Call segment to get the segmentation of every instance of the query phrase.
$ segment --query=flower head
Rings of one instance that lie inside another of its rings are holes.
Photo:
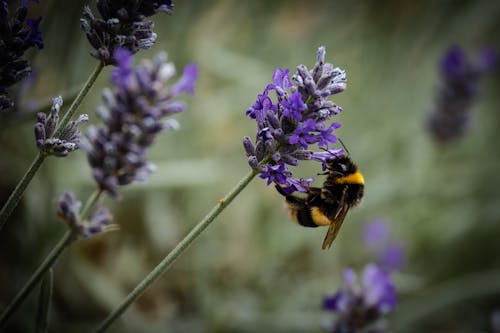
[[[106,65],[111,64],[115,64],[116,59],[114,55],[115,50],[119,48],[125,48],[134,54],[141,49],[148,49],[155,43],[157,36],[152,30],[154,26],[153,21],[146,21],[145,19],[157,13],[161,12],[171,14],[174,6],[172,0],[117,0],[96,0],[97,8],[101,18],[96,18],[88,6],[84,7],[83,18],[80,20],[82,29],[86,35],[88,40],[95,50],[91,51],[92,56],[103,61]]]
[[[390,227],[388,223],[381,219],[376,219],[364,225],[362,232],[362,238],[367,249],[371,252],[375,254],[377,263],[387,271],[391,271],[401,269],[405,263],[405,250],[401,243],[391,237]]]
[[[58,202],[58,209],[57,213],[60,219],[80,236],[84,238],[89,238],[105,231],[107,226],[111,224],[113,218],[109,211],[104,208],[100,208],[93,210],[89,220],[82,220],[80,216],[81,202],[77,200],[72,192],[64,192]]]
[[[427,129],[433,138],[438,142],[450,142],[461,138],[465,133],[470,122],[471,112],[474,101],[478,98],[481,78],[487,73],[493,70],[497,57],[495,52],[491,49],[484,49],[475,59],[471,59],[462,48],[456,45],[449,48],[443,56],[440,62],[439,70],[441,81],[438,87],[434,105],[426,120]]]
[[[83,146],[92,170],[93,176],[100,188],[116,197],[118,186],[125,185],[138,181],[145,181],[150,173],[154,170],[154,165],[146,160],[147,151],[157,135],[164,130],[178,128],[177,121],[164,119],[185,109],[185,103],[174,99],[183,92],[192,93],[197,76],[197,70],[196,65],[188,65],[179,81],[168,88],[166,83],[175,75],[175,69],[172,63],[167,62],[165,53],[158,55],[154,61],[143,61],[138,67],[133,68],[131,59],[132,55],[130,51],[120,49],[115,52],[117,65],[111,76],[111,81],[116,87],[114,91],[107,89],[103,92],[104,105],[98,108],[97,114],[105,124],[98,126],[90,126]]]
[[[26,1],[21,1],[19,7],[13,15],[9,12],[8,0],[0,0],[0,111],[12,107],[13,103],[7,92],[8,88],[31,74],[31,67],[29,62],[23,58],[25,52],[30,48],[35,46],[39,49],[43,48],[43,42],[41,34],[38,28],[41,18],[33,19],[26,19],[28,10]]]
[[[364,268],[360,282],[355,272],[351,269],[344,270],[344,283],[340,289],[334,295],[325,297],[323,301],[323,309],[337,314],[337,320],[329,327],[329,331],[336,333],[355,333],[360,332],[369,327],[371,328],[370,332],[383,332],[376,328],[382,325],[381,319],[382,315],[393,309],[396,304],[396,297],[393,283],[391,281],[388,273],[374,264],[369,264]]]
[[[77,120],[69,122],[61,132],[58,137],[54,137],[59,121],[59,112],[63,102],[62,98],[60,96],[53,99],[53,103],[51,111],[48,118],[45,113],[38,113],[37,121],[34,128],[36,143],[39,150],[46,154],[60,157],[64,157],[80,147],[80,137],[81,133],[78,128],[79,125],[89,120],[86,114],[80,115]]]
[[[258,95],[256,102],[246,111],[247,115],[257,123],[257,133],[254,144],[249,137],[242,138],[249,165],[260,172],[260,177],[266,179],[268,185],[273,182],[283,185],[284,190],[291,193],[295,191],[306,192],[312,179],[305,180],[293,178],[286,165],[298,166],[298,160],[313,160],[321,162],[324,166],[326,160],[341,154],[342,149],[330,149],[330,145],[336,143],[337,139],[333,132],[341,124],[334,122],[326,126],[326,122],[343,109],[329,100],[329,96],[344,91],[346,82],[345,71],[325,62],[325,47],[319,47],[317,61],[313,69],[309,70],[303,65],[299,65],[295,74],[291,79],[289,69],[277,68],[272,76],[272,83],[268,84],[262,94]],[[320,153],[315,153],[310,148],[315,145],[325,150]]]

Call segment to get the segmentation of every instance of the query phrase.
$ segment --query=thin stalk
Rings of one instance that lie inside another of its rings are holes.
[[[81,212],[80,213],[81,218],[83,219],[87,218],[90,212],[90,210],[95,204],[98,200],[101,194],[103,193],[102,189],[96,189],[87,200]]]
[[[40,152],[34,160],[26,172],[18,183],[13,191],[10,195],[7,201],[3,206],[0,212],[0,230],[2,229],[12,212],[19,202],[25,190],[32,179],[45,159],[47,155]]]
[[[76,97],[73,101],[68,110],[64,115],[60,121],[58,126],[55,132],[54,137],[58,137],[67,124],[73,116],[83,100],[86,96],[93,86],[104,66],[103,62],[99,62]]]
[[[68,230],[58,242],[35,272],[9,305],[0,316],[0,328],[2,328],[6,322],[22,303],[29,294],[36,286],[47,271],[51,268],[67,246],[69,246],[78,236],[77,232],[73,230]],[[102,190],[96,190],[87,200],[80,215],[82,219],[86,218],[91,208],[95,204],[102,193]]]
[[[52,296],[53,288],[53,272],[50,268],[41,283],[38,301],[38,308],[36,318],[35,333],[44,333],[48,332],[48,328],[50,305]]]
[[[42,278],[49,268],[51,268],[57,259],[63,251],[72,241],[76,236],[73,231],[68,230],[59,241],[35,272],[14,299],[9,305],[3,312],[0,317],[0,328],[2,328],[10,317],[17,309],[22,303],[29,294],[36,286],[40,280]]]
[[[18,204],[24,193],[27,187],[42,164],[47,155],[39,153],[30,166],[9,197],[7,201],[3,206],[0,212],[0,230],[2,229],[12,212]],[[59,125],[53,137],[58,137],[80,105],[85,97],[91,89],[104,66],[101,61],[96,67],[87,80],[77,96],[59,123]]]
[[[94,332],[104,332],[116,319],[120,317],[131,304],[158,278],[168,269],[171,265],[190,245],[233,200],[250,182],[258,172],[252,170],[223,198],[218,201],[218,202],[211,210],[177,245],[135,288],[122,302],[100,325]]]

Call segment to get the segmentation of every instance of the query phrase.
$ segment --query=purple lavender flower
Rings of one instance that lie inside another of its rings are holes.
[[[156,135],[165,130],[178,128],[176,120],[163,119],[185,109],[185,104],[175,99],[182,92],[193,93],[197,74],[196,65],[187,65],[182,76],[177,83],[167,89],[167,82],[175,75],[175,69],[172,63],[166,62],[166,56],[163,52],[153,61],[144,61],[136,68],[132,67],[131,52],[124,49],[118,49],[115,53],[117,66],[111,75],[111,81],[117,86],[114,91],[107,89],[103,92],[104,105],[98,108],[97,112],[99,117],[103,120],[104,125],[89,127],[83,147],[87,154],[94,178],[101,188],[113,196],[118,194],[117,190],[118,186],[125,185],[138,181],[145,181],[149,175],[154,169],[154,165],[146,160],[147,150],[154,141]]]
[[[115,64],[114,51],[119,48],[124,48],[133,53],[137,52],[141,49],[148,49],[155,43],[157,36],[152,30],[154,26],[153,21],[145,21],[145,19],[157,13],[161,12],[171,14],[174,6],[171,0],[162,0],[158,1],[146,0],[97,0],[96,2],[98,11],[102,18],[96,18],[88,6],[84,7],[83,18],[80,20],[82,29],[86,35],[89,42],[96,49],[89,53],[94,57],[103,61],[105,65]]]
[[[291,194],[297,191],[298,192],[307,192],[308,189],[310,185],[314,180],[314,178],[301,179],[297,179],[289,177],[287,180],[287,186],[282,188],[282,191],[287,194]]]
[[[81,202],[77,200],[73,193],[65,191],[58,201],[58,209],[57,213],[60,219],[81,237],[85,238],[89,238],[105,231],[107,226],[111,224],[113,217],[107,209],[101,208],[96,209],[92,212],[89,220],[82,220],[80,216]]]
[[[390,228],[388,224],[385,220],[379,219],[375,219],[364,225],[362,231],[362,237],[364,242],[367,247],[372,248],[378,248],[386,242],[389,238],[390,232]]]
[[[396,241],[391,241],[385,245],[380,252],[378,256],[378,260],[380,265],[389,271],[398,270],[404,266],[406,261],[406,257],[405,250],[401,243]]]
[[[77,120],[69,122],[62,131],[58,137],[53,137],[57,128],[59,121],[59,112],[63,102],[62,98],[60,96],[53,99],[53,103],[51,111],[48,118],[45,113],[38,113],[37,120],[34,128],[36,143],[39,150],[45,154],[60,157],[64,157],[80,147],[80,137],[81,133],[78,129],[78,126],[88,120],[88,116],[85,114],[80,115]]]
[[[285,116],[293,119],[299,122],[302,118],[302,113],[306,108],[306,106],[302,100],[302,97],[300,93],[296,92],[291,95],[289,99],[282,102],[283,112],[283,116]]]
[[[385,324],[381,319],[383,315],[393,309],[396,304],[396,297],[393,283],[391,281],[388,273],[374,264],[370,264],[365,267],[360,282],[355,272],[351,269],[344,270],[344,284],[334,295],[325,297],[323,301],[323,309],[332,312],[336,314],[336,321],[329,326],[328,331],[336,333],[348,333],[369,332],[376,333],[381,332]]]
[[[401,243],[391,238],[389,224],[385,221],[381,219],[377,219],[368,223],[363,227],[362,236],[366,248],[375,255],[377,263],[387,271],[391,271],[400,269],[404,266],[406,259],[405,251]]]
[[[41,18],[33,19],[26,19],[28,11],[26,1],[21,1],[19,6],[14,15],[10,16],[8,1],[4,0],[0,0],[0,111],[7,109],[13,106],[13,102],[9,96],[6,89],[30,75],[31,71],[31,67],[28,61],[23,59],[24,53],[30,48],[35,46],[39,49],[43,48],[43,42],[41,34],[38,27]]]
[[[266,168],[264,172],[260,174],[260,178],[265,179],[267,179],[267,185],[268,185],[274,182],[280,184],[286,184],[287,180],[287,177],[289,173],[284,163],[281,163],[277,165],[266,165]]]
[[[328,159],[342,156],[344,153],[342,149],[338,149],[336,150],[328,150],[317,152],[312,152],[310,159],[322,163],[322,169],[324,172],[327,168],[326,161],[327,163]]]
[[[341,155],[342,149],[331,149],[330,145],[336,143],[337,139],[333,132],[341,124],[334,122],[327,126],[325,122],[343,110],[327,98],[344,90],[346,81],[345,72],[329,63],[325,63],[325,48],[321,46],[318,50],[317,62],[310,72],[304,65],[299,65],[296,72],[290,80],[289,69],[276,68],[272,77],[272,83],[267,85],[262,94],[259,94],[256,101],[245,113],[257,122],[257,133],[254,144],[249,137],[242,138],[249,165],[254,169],[258,170],[261,178],[266,179],[268,185],[273,182],[281,184],[286,191],[292,191],[306,192],[312,179],[305,180],[293,178],[286,165],[298,166],[298,160],[316,160],[324,164],[327,159]],[[311,145],[315,145],[326,150],[317,154],[311,150]]]
[[[441,81],[438,87],[434,105],[426,120],[427,129],[434,140],[441,143],[451,142],[460,138],[464,135],[470,123],[471,111],[473,105],[479,94],[480,82],[484,74],[492,71],[496,61],[496,53],[491,49],[485,49],[474,59],[470,59],[462,48],[455,45],[448,49],[441,60],[440,65],[440,71]]]

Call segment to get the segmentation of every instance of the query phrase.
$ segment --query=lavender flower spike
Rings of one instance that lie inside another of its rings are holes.
[[[427,129],[434,140],[440,143],[452,142],[461,138],[467,130],[470,122],[472,107],[479,94],[481,80],[484,75],[492,71],[497,60],[496,53],[491,49],[485,49],[474,59],[470,59],[463,49],[456,45],[449,48],[443,56],[440,63],[440,71],[441,81],[438,87],[434,105],[426,120]]]
[[[40,151],[48,155],[53,155],[59,157],[64,157],[80,147],[80,132],[77,127],[88,120],[88,116],[85,114],[80,115],[77,120],[69,122],[62,131],[59,137],[53,137],[59,121],[59,112],[63,102],[62,98],[60,96],[53,99],[53,105],[50,113],[48,117],[43,113],[38,113],[37,122],[34,127],[36,143]]]
[[[7,109],[13,106],[13,102],[8,94],[7,89],[31,74],[31,67],[29,62],[23,59],[24,53],[30,48],[35,46],[39,49],[43,48],[43,42],[41,34],[38,28],[41,18],[33,19],[26,19],[28,12],[27,5],[27,1],[20,1],[19,7],[13,15],[9,12],[9,1],[4,0],[0,0],[0,111]]]
[[[134,0],[126,1],[104,0],[97,0],[97,9],[102,18],[96,18],[89,7],[85,7],[83,13],[83,17],[80,21],[82,29],[86,35],[88,40],[95,50],[91,51],[92,56],[103,61],[106,65],[111,64],[115,64],[114,52],[119,48],[124,48],[133,53],[137,52],[141,49],[148,49],[155,43],[157,36],[152,30],[154,26],[153,21],[145,21],[145,19],[152,16],[157,13],[161,12],[171,14],[174,6],[171,0]]]
[[[363,332],[365,329],[370,328],[369,332],[376,333],[385,332],[385,323],[381,320],[382,316],[394,308],[396,301],[394,286],[386,272],[374,264],[370,264],[365,267],[360,281],[359,282],[354,271],[350,269],[344,270],[344,285],[332,296],[325,297],[323,303],[324,310],[330,311],[336,314],[336,321],[328,327],[328,332],[339,333],[352,333]]]
[[[103,91],[104,105],[98,108],[97,113],[105,124],[98,126],[90,126],[86,134],[86,140],[83,147],[86,152],[92,171],[93,176],[99,187],[113,196],[118,195],[118,187],[139,181],[145,181],[150,173],[154,171],[154,165],[146,160],[147,150],[153,143],[156,136],[161,132],[168,129],[174,129],[178,126],[176,122],[165,118],[184,110],[186,104],[175,99],[182,92],[192,93],[197,76],[197,65],[187,65],[182,77],[176,83],[167,88],[167,83],[175,73],[174,65],[166,61],[165,53],[158,55],[154,61],[144,61],[135,69],[132,64],[132,53],[125,49],[118,49],[115,53],[115,59],[117,66],[111,75],[111,81],[116,87],[114,91],[107,89]]]
[[[341,126],[338,122],[326,123],[343,109],[327,98],[346,89],[346,72],[325,61],[326,50],[323,46],[318,49],[317,61],[313,69],[309,70],[303,65],[299,65],[296,72],[290,80],[290,70],[277,68],[272,76],[272,83],[267,85],[262,94],[259,94],[256,101],[245,113],[257,123],[257,131],[254,144],[249,137],[243,137],[243,143],[250,167],[257,170],[268,185],[274,182],[282,185],[284,191],[291,194],[296,191],[307,192],[309,184],[313,179],[295,179],[286,165],[297,166],[300,160],[312,160],[320,162],[324,165],[327,159],[341,155],[342,149],[331,149],[330,146],[338,141],[333,131]],[[314,145],[325,150],[317,154],[311,149]]]
[[[104,208],[95,209],[92,213],[90,219],[87,221],[82,221],[80,214],[81,202],[77,200],[72,192],[64,192],[58,202],[58,209],[57,213],[60,219],[67,225],[76,232],[76,234],[84,238],[89,238],[105,231],[112,221],[112,216],[108,210]]]

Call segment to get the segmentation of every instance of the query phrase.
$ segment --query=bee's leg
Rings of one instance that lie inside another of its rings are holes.
[[[282,187],[277,184],[275,184],[275,187],[278,192],[282,195],[286,197],[290,195],[285,192],[284,191]]]
[[[322,199],[321,198],[322,189],[317,187],[310,187],[308,190],[307,203],[311,205],[315,205],[315,203],[318,199]]]
[[[308,193],[312,195],[322,194],[321,193],[322,189],[318,187],[309,187],[308,189]]]
[[[328,202],[333,202],[337,201],[339,196],[337,194],[337,196],[327,187],[323,187],[321,190],[321,194],[320,194],[322,199]]]

